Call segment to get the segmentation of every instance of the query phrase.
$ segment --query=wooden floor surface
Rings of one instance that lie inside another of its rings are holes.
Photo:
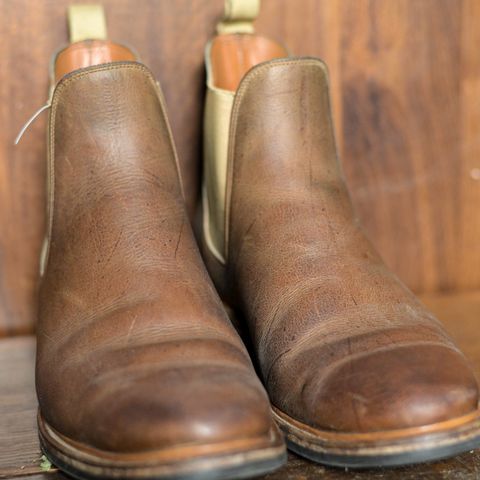
[[[34,337],[19,337],[0,340],[0,478],[24,477],[28,476],[30,480],[58,480],[65,477],[55,469],[44,473],[40,467],[41,454],[39,449],[35,419],[37,404],[34,389],[34,358],[35,342]],[[467,453],[449,460],[400,469],[374,470],[360,472],[329,468],[306,461],[294,455],[290,455],[288,464],[280,470],[264,477],[263,480],[311,480],[316,479],[339,480],[360,480],[383,479],[389,480],[440,479],[480,479],[480,450]],[[480,330],[477,326],[480,316],[480,292],[452,296],[424,297],[424,301],[438,316],[474,365],[478,377],[480,378]]]

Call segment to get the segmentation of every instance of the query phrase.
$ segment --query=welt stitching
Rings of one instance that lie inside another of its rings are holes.
[[[108,65],[107,67],[103,66],[96,67],[90,68],[86,71],[80,72],[69,77],[60,82],[56,88],[55,93],[60,91],[67,85],[84,77],[89,75],[91,73],[101,71],[120,70],[118,69],[130,70],[128,69],[144,70],[152,79],[152,75],[146,67],[141,64],[136,63],[130,64],[121,62],[117,64]]]

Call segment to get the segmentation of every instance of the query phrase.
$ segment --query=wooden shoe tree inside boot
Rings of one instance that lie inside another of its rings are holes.
[[[258,64],[267,61],[288,56],[288,52],[283,46],[268,38],[255,33],[253,23],[259,13],[260,5],[259,0],[225,0],[225,14],[222,20],[217,26],[217,35],[211,42],[207,48],[207,62],[210,66],[210,79],[214,88],[230,91],[235,91],[244,75],[253,67]]]
[[[224,90],[235,91],[244,75],[253,67],[258,64],[267,61],[288,56],[288,53],[284,47],[269,38],[253,33],[234,33],[230,34],[222,34],[215,37],[211,44],[210,55],[212,80],[216,87]]]
[[[68,15],[70,38],[70,45],[58,52],[54,61],[54,82],[56,83],[67,74],[78,69],[96,65],[118,61],[137,61],[136,55],[126,46],[107,40],[107,32],[104,11],[100,5],[74,5],[69,7]]]

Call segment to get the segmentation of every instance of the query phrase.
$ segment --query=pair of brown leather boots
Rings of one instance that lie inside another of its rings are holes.
[[[203,191],[203,249],[205,262],[224,300],[231,306],[250,346],[248,351],[229,318],[205,267],[186,212],[176,155],[160,88],[152,75],[131,50],[88,32],[55,55],[48,135],[48,228],[42,262],[36,382],[40,407],[38,421],[42,448],[53,463],[77,478],[231,479],[257,475],[279,467],[286,459],[283,433],[290,449],[310,459],[332,465],[364,467],[413,463],[452,455],[479,445],[478,387],[470,366],[435,318],[386,267],[365,236],[352,209],[336,153],[325,64],[318,59],[289,57],[281,45],[253,33],[250,25],[257,12],[255,0],[232,1],[216,36],[207,48],[208,89],[205,114],[205,143]],[[74,32],[76,19],[92,13],[80,7],[72,11]]]

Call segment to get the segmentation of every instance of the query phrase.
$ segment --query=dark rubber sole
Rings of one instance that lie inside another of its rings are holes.
[[[275,459],[260,461],[237,467],[207,470],[185,474],[174,474],[166,476],[148,476],[140,478],[147,480],[155,480],[159,479],[164,480],[240,480],[258,476],[273,472],[285,464],[287,460],[287,454],[283,453],[281,456]],[[68,475],[79,480],[96,480],[100,479],[104,480],[111,479],[111,476],[99,476],[91,475],[87,472],[78,469],[61,460],[53,454],[43,445],[41,445],[42,451],[52,464]],[[125,479],[137,479],[141,477],[114,477]]]
[[[277,409],[273,410],[278,424],[285,435],[288,449],[309,460],[329,466],[356,469],[366,469],[386,467],[397,467],[445,459],[480,447],[480,411],[460,418],[423,427],[386,432],[376,432],[369,434],[346,434],[316,430],[292,419]]]
[[[104,453],[90,449],[81,449],[77,443],[70,441],[56,432],[43,421],[39,414],[39,431],[40,443],[42,450],[51,463],[67,474],[79,480],[105,480],[114,478],[125,480],[232,480],[249,478],[272,472],[286,463],[287,457],[285,446],[281,435],[277,428],[271,432],[270,439],[265,439],[264,445],[241,449],[235,448],[230,454],[228,450],[218,454],[213,453],[200,455],[196,452],[194,447],[186,453],[182,459],[170,460],[164,451],[159,453],[159,460],[155,460],[155,451],[147,458],[132,459],[130,454],[124,458],[120,455],[115,455],[115,458],[107,458]]]
[[[356,457],[322,453],[318,453],[291,442],[287,440],[287,448],[291,451],[311,461],[329,466],[335,467],[357,469],[369,469],[387,467],[399,467],[423,463],[436,461],[452,457],[480,447],[480,437],[475,440],[458,444],[452,447],[445,447],[423,451],[414,451],[407,453],[396,455],[370,456],[356,456]]]

